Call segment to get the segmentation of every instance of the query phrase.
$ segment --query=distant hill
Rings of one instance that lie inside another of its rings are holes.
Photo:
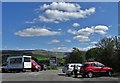
[[[4,54],[8,54],[12,55],[10,54],[19,55],[23,55],[28,54],[35,55],[35,54],[43,56],[51,56],[62,57],[66,56],[70,54],[70,52],[55,52],[44,50],[2,50],[1,52],[0,50],[1,54],[6,55]]]
[[[2,55],[2,64],[0,61],[0,65],[5,63],[7,59],[7,57],[12,56],[26,55],[30,55],[31,56],[35,59],[36,59],[41,62],[44,63],[49,63],[49,58],[52,56],[54,56],[58,58],[59,60],[59,64],[61,62],[62,64],[64,60],[63,59],[64,57],[69,56],[71,52],[56,52],[44,50],[0,50],[0,58]],[[81,52],[83,52],[82,50]],[[1,58],[0,60],[1,62]]]
[[[26,55],[31,55],[35,60],[35,58],[40,61],[47,61],[49,64],[49,58],[52,56],[54,56],[60,59],[62,59],[64,57],[69,55],[71,53],[67,52],[55,52],[44,50],[1,50],[0,53],[0,58],[2,55],[2,63],[0,63],[0,65],[3,63],[5,63],[7,59],[7,57],[12,56]],[[0,59],[0,61],[1,61],[1,60]]]

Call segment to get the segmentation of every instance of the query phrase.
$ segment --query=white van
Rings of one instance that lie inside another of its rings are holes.
[[[3,66],[2,69],[3,72],[12,71],[24,71],[29,69],[30,71],[32,67],[31,58],[31,56],[27,56],[23,55],[24,56],[17,56],[9,57],[7,58],[7,62],[6,66]]]
[[[65,65],[63,69],[62,67],[62,72],[65,73],[67,74],[65,75],[71,76],[73,72],[74,68],[74,65],[76,65],[78,69],[78,74],[81,72],[79,72],[82,65],[83,64],[77,63],[70,63],[66,65]]]

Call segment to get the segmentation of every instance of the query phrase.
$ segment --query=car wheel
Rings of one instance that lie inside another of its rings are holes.
[[[46,71],[46,69],[43,70]]]
[[[39,72],[41,69],[40,67],[37,71]]]
[[[82,74],[82,77],[85,78],[86,77],[85,74]]]
[[[93,77],[93,72],[88,72],[87,75],[90,79],[91,78]]]
[[[30,70],[33,72],[36,70],[32,69]]]
[[[108,71],[107,73],[109,77],[110,76],[111,78],[112,74],[112,71]]]
[[[2,73],[6,73],[5,69],[2,69]]]
[[[76,74],[73,72],[70,74],[73,75],[74,78],[77,78],[78,76],[78,74]]]
[[[69,77],[72,75],[70,74],[65,74]]]

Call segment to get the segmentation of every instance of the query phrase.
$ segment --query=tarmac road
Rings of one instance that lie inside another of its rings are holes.
[[[113,81],[113,82],[114,83],[114,81],[117,81],[120,79],[117,77],[101,77],[87,78],[82,78],[80,75],[78,78],[68,77],[64,74],[62,73],[60,69],[58,70],[49,70],[45,71],[33,72],[28,72],[14,73],[3,73],[2,76],[2,81]]]

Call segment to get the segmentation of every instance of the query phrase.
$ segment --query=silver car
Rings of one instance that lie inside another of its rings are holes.
[[[83,64],[77,63],[71,63],[66,65],[62,68],[62,72],[65,73],[67,74],[65,75],[71,76],[73,74],[74,66],[75,64],[77,66],[78,74],[81,72],[79,72],[82,65]]]

